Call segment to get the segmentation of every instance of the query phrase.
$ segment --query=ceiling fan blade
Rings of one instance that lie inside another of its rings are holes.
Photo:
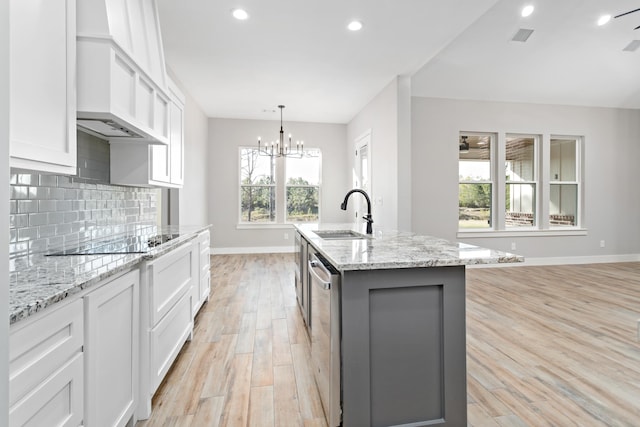
[[[640,8],[637,9],[633,10],[632,10],[618,15],[613,18],[618,18],[632,13],[640,11]]]
[[[635,30],[640,29],[640,26],[638,26],[633,29]]]

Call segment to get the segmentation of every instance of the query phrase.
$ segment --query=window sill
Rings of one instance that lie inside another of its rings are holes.
[[[292,229],[294,224],[288,223],[238,223],[235,228],[239,230],[246,229]]]
[[[457,231],[457,238],[490,238],[513,237],[537,237],[570,236],[585,236],[588,234],[588,230],[583,228],[573,228],[569,229],[552,229],[512,230],[485,230],[463,231]]]

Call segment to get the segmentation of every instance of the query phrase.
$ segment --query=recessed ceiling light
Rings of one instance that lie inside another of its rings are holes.
[[[347,27],[350,31],[357,31],[361,30],[363,26],[361,22],[356,20],[354,20],[349,23]]]
[[[534,6],[532,5],[527,5],[522,9],[521,14],[522,17],[526,17],[530,16],[533,12],[534,10]]]
[[[611,15],[608,14],[600,16],[597,22],[598,27],[599,26],[602,26],[606,24],[610,21],[611,17]]]
[[[235,18],[239,20],[244,20],[248,19],[249,16],[247,12],[243,9],[238,8],[232,10],[232,14],[234,17]]]

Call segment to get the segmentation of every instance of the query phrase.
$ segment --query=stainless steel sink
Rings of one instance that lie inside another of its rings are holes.
[[[319,230],[313,232],[324,240],[355,240],[370,239],[373,237],[368,235],[355,232],[351,230]]]

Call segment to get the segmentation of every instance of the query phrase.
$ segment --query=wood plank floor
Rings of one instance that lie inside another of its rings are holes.
[[[467,275],[467,324],[468,420],[471,426],[640,426],[640,346],[637,340],[636,323],[640,315],[640,262],[570,266],[469,269]],[[325,426],[319,399],[309,365],[309,343],[295,299],[293,280],[293,256],[288,254],[212,256],[212,297],[197,316],[193,341],[187,343],[154,398],[152,419],[137,423],[138,427],[169,426]]]

